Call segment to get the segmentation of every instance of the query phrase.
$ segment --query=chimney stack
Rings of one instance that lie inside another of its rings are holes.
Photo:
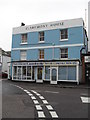
[[[25,26],[25,25],[22,21],[21,26]]]

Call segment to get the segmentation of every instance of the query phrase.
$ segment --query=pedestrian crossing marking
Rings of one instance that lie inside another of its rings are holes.
[[[81,97],[82,102],[85,103],[90,103],[90,97]]]

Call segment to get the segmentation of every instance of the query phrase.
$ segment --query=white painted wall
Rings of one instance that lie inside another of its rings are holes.
[[[8,73],[8,63],[6,63],[11,61],[11,57],[6,56],[2,56],[2,72]]]
[[[89,40],[88,45],[88,49],[90,52],[90,0],[88,3],[88,36]]]

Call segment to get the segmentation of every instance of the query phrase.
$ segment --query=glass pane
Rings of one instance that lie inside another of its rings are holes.
[[[42,68],[38,68],[38,73],[37,76],[38,74],[38,79],[42,79]]]
[[[27,66],[27,79],[31,79],[31,67],[29,66]]]
[[[21,79],[21,66],[18,66],[17,70],[18,68],[18,79]]]
[[[76,80],[76,67],[70,66],[72,67],[68,67],[68,80]]]
[[[67,76],[67,71],[68,73],[67,69],[68,71],[67,67],[58,67],[58,79],[61,80],[67,80],[68,79]]]
[[[22,34],[22,43],[27,42],[27,34]]]
[[[50,79],[50,67],[45,67],[45,79]]]
[[[17,75],[17,66],[14,66],[14,75]]]
[[[22,69],[22,79],[26,79],[26,66],[23,66]]]
[[[35,67],[32,67],[32,80],[34,80],[34,74],[35,76],[34,70],[35,72]]]
[[[52,69],[52,81],[56,81],[57,79],[57,70],[56,69]]]
[[[66,29],[62,30],[61,31],[61,39],[67,39],[68,37],[68,30]]]
[[[44,32],[39,32],[39,39],[40,41],[44,41]]]
[[[17,66],[14,66],[13,77],[13,79],[17,79],[18,74],[17,73]]]

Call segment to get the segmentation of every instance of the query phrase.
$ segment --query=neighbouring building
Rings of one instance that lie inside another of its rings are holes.
[[[89,52],[85,54],[82,54],[82,72],[83,74],[82,75],[83,83],[90,83],[90,52]]]
[[[86,32],[84,26],[84,22],[82,18],[78,18],[76,19],[64,20],[52,22],[38,24],[32,25],[25,25],[23,24],[19,27],[17,27],[13,28],[12,37],[12,41],[11,60],[11,73],[12,80],[23,81],[30,81],[43,82],[48,81],[52,84],[57,84],[57,83],[62,81],[67,82],[76,82],[78,85],[80,81],[81,83],[82,81],[82,69],[81,58],[81,54],[87,53],[88,49],[88,45]]]
[[[89,41],[88,48],[90,52],[90,0],[88,3],[88,37]]]
[[[0,78],[4,77],[5,75],[6,77],[6,73],[8,76],[8,62],[12,61],[11,60],[11,52],[9,51],[4,51],[1,47],[0,49]]]

